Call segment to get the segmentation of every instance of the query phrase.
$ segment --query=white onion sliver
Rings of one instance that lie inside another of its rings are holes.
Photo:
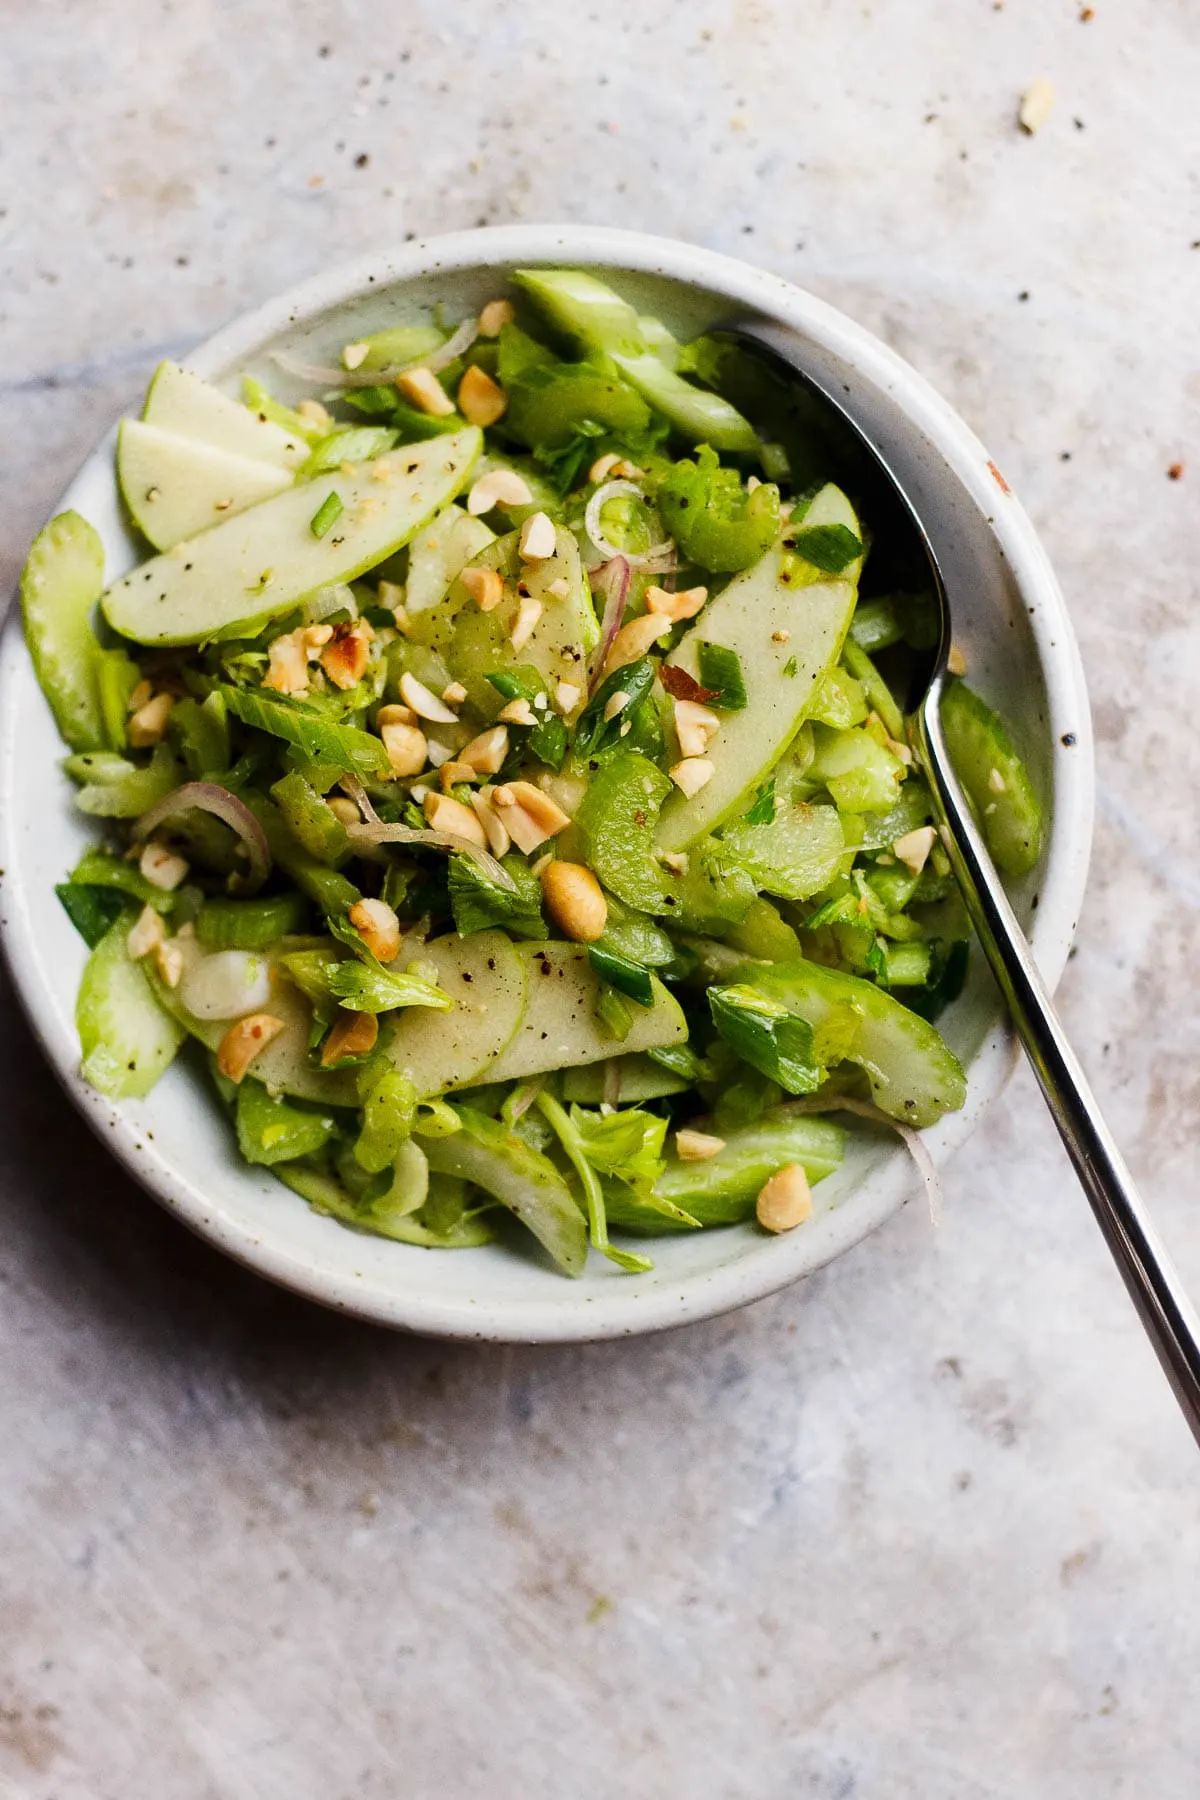
[[[448,340],[436,349],[409,361],[371,370],[349,370],[342,366],[312,363],[291,351],[278,349],[271,352],[271,358],[280,367],[297,378],[329,388],[360,388],[389,385],[400,375],[423,367],[436,374],[470,348],[478,333],[478,324],[473,318],[462,322]]]
[[[352,841],[374,844],[396,843],[452,850],[468,855],[496,884],[511,892],[516,892],[516,884],[497,859],[467,838],[457,833],[447,831],[419,830],[404,826],[376,821],[372,823],[346,826]]]
[[[872,1103],[848,1096],[824,1097],[817,1095],[784,1103],[775,1111],[785,1115],[817,1114],[832,1111],[847,1111],[892,1130],[903,1140],[921,1176],[925,1188],[931,1221],[935,1227],[940,1223],[943,1195],[939,1176],[930,1153],[919,1131],[894,1118]]]
[[[240,798],[219,784],[205,781],[194,781],[183,784],[152,806],[136,820],[133,830],[135,840],[142,840],[151,834],[157,826],[194,809],[207,812],[220,819],[240,838],[249,859],[250,869],[247,878],[236,878],[241,893],[256,892],[270,872],[272,860],[269,845],[261,823]]]
[[[617,549],[603,534],[600,519],[601,510],[611,499],[627,495],[645,501],[644,491],[630,480],[615,480],[601,485],[590,498],[586,507],[584,524],[587,536],[598,551],[609,560],[621,556],[633,567],[641,568],[674,550],[674,542],[669,537],[641,554]]]
[[[270,964],[261,953],[232,949],[203,956],[186,971],[180,989],[180,998],[188,1012],[203,1020],[218,1021],[235,1019],[267,1009],[271,1000]]]
[[[462,322],[447,341],[439,348],[430,353],[396,369],[395,374],[422,367],[435,374],[470,349],[478,334],[477,319],[471,318]]]

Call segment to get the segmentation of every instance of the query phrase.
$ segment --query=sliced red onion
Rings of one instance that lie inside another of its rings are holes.
[[[632,566],[642,569],[652,562],[659,562],[669,552],[674,553],[674,542],[669,537],[641,554],[617,549],[603,534],[600,519],[602,508],[613,498],[626,495],[645,501],[645,492],[635,483],[628,480],[615,480],[603,484],[594,492],[587,504],[584,523],[587,536],[598,551],[610,560],[620,556]]]
[[[508,1120],[514,1124],[529,1110],[544,1087],[547,1078],[545,1074],[539,1074],[522,1084],[515,1092],[507,1111]]]
[[[377,825],[382,823],[377,814],[361,780],[350,771],[341,776],[339,783],[344,793],[359,807],[363,820],[371,824]]]
[[[467,854],[498,885],[511,892],[516,892],[516,884],[498,860],[466,837],[451,831],[420,830],[400,825],[377,821],[358,825],[350,824],[346,828],[351,841],[375,845],[393,843],[447,849]]]
[[[368,370],[350,370],[340,366],[312,363],[284,348],[271,352],[271,358],[280,367],[297,378],[328,388],[361,388],[391,384],[399,375],[421,368],[437,373],[470,348],[478,333],[477,320],[469,319],[462,322],[449,339],[435,350],[407,362],[388,365],[381,369]]]
[[[194,810],[209,812],[226,824],[241,840],[250,864],[247,876],[235,878],[242,893],[253,893],[262,885],[271,869],[271,853],[265,833],[259,821],[242,800],[225,788],[212,782],[195,781],[184,784],[155,804],[137,819],[133,833],[135,840],[146,839],[160,824]]]
[[[844,1095],[824,1097],[820,1094],[787,1102],[775,1109],[777,1113],[788,1115],[815,1114],[832,1111],[846,1111],[893,1130],[904,1142],[920,1174],[925,1187],[931,1222],[936,1227],[940,1222],[943,1195],[940,1180],[932,1158],[919,1131],[895,1118],[870,1102]]]
[[[601,620],[599,641],[591,663],[589,686],[594,687],[600,676],[613,640],[621,624],[627,600],[631,577],[630,562],[624,555],[618,553],[591,573],[590,580],[595,589],[604,593],[604,606]]]

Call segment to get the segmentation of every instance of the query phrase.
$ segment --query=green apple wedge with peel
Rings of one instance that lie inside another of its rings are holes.
[[[436,971],[436,982],[451,998],[454,1006],[448,1011],[411,1007],[392,1015],[392,1031],[386,1052],[395,1066],[410,1076],[420,1094],[436,1095],[455,1087],[467,1087],[491,1078],[491,1069],[516,1036],[526,1010],[528,985],[526,961],[504,931],[486,929],[462,939],[452,935],[424,944],[415,959]]]
[[[123,420],[119,426],[116,465],[121,494],[137,527],[156,549],[164,551],[291,487],[294,477],[276,464],[239,455],[141,421]]]
[[[720,712],[721,726],[710,740],[705,755],[713,765],[713,777],[690,798],[678,790],[665,801],[656,834],[656,847],[664,853],[681,850],[750,806],[756,788],[777,761],[805,719],[824,673],[836,664],[854,612],[859,563],[852,563],[841,575],[796,583],[787,581],[790,554],[783,539],[750,568],[734,578],[706,608],[667,660],[699,680],[699,644],[710,641],[738,654],[746,690],[746,705],[742,710]],[[844,525],[860,537],[858,518],[841,490],[829,484],[818,493],[803,516],[803,526]]]
[[[110,587],[100,600],[104,616],[116,632],[145,645],[192,644],[223,637],[252,635],[324,586],[358,578],[409,542],[461,490],[481,449],[482,433],[473,426],[395,450],[375,460],[321,476],[286,491],[144,563]],[[314,519],[335,494],[342,510],[320,537],[312,529]]]
[[[651,1007],[630,1006],[632,1017],[628,1035],[619,1045],[595,1011],[602,987],[584,945],[559,941],[516,945],[527,969],[527,1001],[517,1034],[488,1070],[487,1081],[505,1081],[606,1059],[618,1051],[632,1052],[665,1047],[687,1040],[687,1022],[677,1001],[655,977],[651,977],[653,1000]]]
[[[261,461],[293,475],[308,458],[311,447],[305,440],[230,397],[192,372],[170,361],[161,362],[151,381],[141,419],[146,424],[233,455]]]
[[[25,634],[38,680],[62,737],[74,752],[88,752],[103,749],[107,743],[97,681],[98,646],[92,626],[92,615],[104,585],[104,546],[94,527],[77,512],[67,511],[50,520],[34,541],[21,576],[20,601]]]

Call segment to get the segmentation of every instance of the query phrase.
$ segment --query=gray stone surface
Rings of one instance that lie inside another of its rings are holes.
[[[265,1287],[191,1240],[118,1173],[61,1100],[5,990],[0,1005],[5,1130],[0,1133],[0,1793],[8,1800],[555,1800],[631,1794],[642,1800],[958,1800],[1191,1799],[1198,1761],[1195,1458],[1025,1074],[951,1169],[940,1232],[914,1207],[820,1278],[737,1316],[652,1341],[566,1351],[445,1348],[344,1322]],[[608,5],[230,0],[62,0],[53,8],[6,1],[0,67],[0,464],[4,590],[69,474],[159,357],[325,262],[413,233],[514,218],[584,218],[690,237],[788,273],[878,330],[931,377],[982,434],[1041,528],[1073,607],[1096,708],[1101,799],[1094,878],[1062,1002],[1110,1115],[1197,1291],[1196,1165],[1200,858],[1196,545],[1199,23],[1190,0],[1098,0],[1089,23],[1073,0],[775,0]],[[1056,114],[1034,140],[1014,128],[1018,93],[1042,72],[1059,84]]]

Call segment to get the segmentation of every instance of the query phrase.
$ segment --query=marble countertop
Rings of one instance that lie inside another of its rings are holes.
[[[1191,1799],[1199,1755],[1196,1452],[1145,1345],[1028,1076],[1022,1073],[951,1169],[940,1230],[914,1206],[818,1278],[740,1314],[653,1340],[566,1350],[457,1347],[389,1336],[276,1292],[191,1239],[125,1179],[62,1101],[4,987],[0,1007],[5,1128],[0,1136],[0,1794],[7,1800],[602,1800],[859,1800]],[[5,593],[69,474],[164,353],[180,353],[231,314],[327,263],[407,235],[513,219],[579,218],[685,236],[777,269],[850,311],[921,367],[978,430],[1034,516],[1071,602],[1096,710],[1100,807],[1093,880],[1061,1003],[1103,1102],[1188,1277],[1200,1293],[1196,971],[1200,964],[1200,738],[1188,728],[1200,669],[1197,577],[1200,17],[1184,0],[1031,0],[707,0],[590,6],[239,0],[64,0],[57,8],[6,7],[0,138],[0,573]],[[1055,114],[1035,138],[1016,129],[1018,95],[1040,74],[1057,84]]]

